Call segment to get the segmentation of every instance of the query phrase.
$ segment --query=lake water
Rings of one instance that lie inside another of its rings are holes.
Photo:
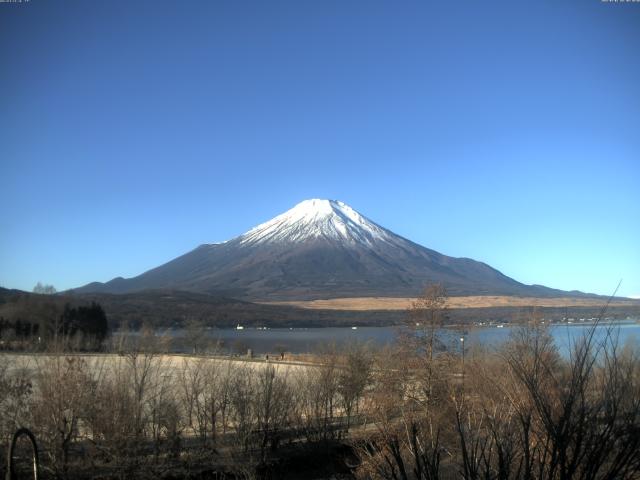
[[[352,342],[367,342],[380,347],[393,343],[398,337],[400,327],[359,327],[355,329],[340,327],[342,328],[326,328],[272,329],[262,330],[245,328],[241,330],[233,329],[215,329],[207,330],[208,338],[222,342],[222,350],[229,353],[245,351],[250,348],[255,354],[276,353],[282,345],[286,351],[293,353],[303,353],[316,352],[328,344],[343,345]],[[505,326],[501,328],[493,326],[484,326],[466,329],[442,330],[440,334],[442,341],[456,348],[460,348],[460,338],[465,337],[465,349],[480,344],[491,347],[497,347],[508,339],[514,327]],[[591,324],[577,324],[556,324],[549,326],[549,330],[561,352],[567,356],[572,344],[582,336],[591,328]],[[606,326],[614,325],[614,331],[621,345],[628,341],[640,342],[640,323],[633,321],[602,324],[596,328],[596,339],[603,338],[606,332]],[[183,330],[171,330],[169,334],[178,341],[185,335]],[[178,350],[183,349],[176,344]]]

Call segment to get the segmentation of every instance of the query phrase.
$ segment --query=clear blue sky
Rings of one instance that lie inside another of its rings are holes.
[[[202,244],[229,239],[310,197],[340,199],[392,231],[445,254],[469,257],[486,262],[521,282],[607,294],[623,279],[620,295],[640,295],[640,4],[604,3],[598,0],[409,2],[341,1],[78,1],[34,0],[24,3],[0,3],[0,286],[30,290],[37,281],[51,283],[60,290],[119,276],[134,276]]]

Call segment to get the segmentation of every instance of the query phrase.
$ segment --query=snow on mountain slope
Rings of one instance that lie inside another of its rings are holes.
[[[106,283],[93,283],[80,288],[79,292],[125,293],[150,289],[169,289],[211,293],[218,293],[250,300],[279,300],[377,296],[415,296],[427,283],[442,282],[452,295],[500,295],[555,296],[566,293],[544,287],[523,285],[486,264],[466,258],[449,257],[410,241],[378,225],[342,202],[331,200],[312,199],[304,201],[289,210],[235,238],[216,244],[205,244],[160,266],[129,279],[118,278]]]
[[[314,239],[320,239],[331,240],[349,244],[359,244],[370,245],[374,242],[381,241],[393,243],[395,236],[388,231],[361,215],[349,206],[340,201],[319,199],[312,199],[303,201],[284,213],[252,229],[240,237],[240,244],[253,245],[265,243],[287,242],[300,243]]]

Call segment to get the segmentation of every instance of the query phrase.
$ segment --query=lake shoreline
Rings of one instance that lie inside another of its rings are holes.
[[[393,345],[406,325],[385,326],[331,327],[266,328],[262,329],[246,327],[242,329],[208,329],[204,331],[206,337],[200,342],[203,346],[207,341],[221,352],[243,354],[250,350],[254,355],[269,355],[283,351],[290,353],[301,354],[315,353],[333,345],[339,348],[350,343],[368,343],[377,348]],[[460,338],[466,338],[466,348],[478,343],[491,346],[503,344],[508,339],[513,331],[525,324],[494,324],[492,325],[449,325],[439,331],[444,343],[454,350],[460,348]],[[595,327],[599,332],[605,332],[610,328],[619,329],[623,336],[622,341],[632,337],[640,338],[640,325],[636,318],[622,321],[610,320],[606,322],[553,323],[545,324],[561,349],[566,349],[567,338],[574,339]],[[176,351],[185,351],[188,347],[188,333],[184,330],[170,329],[166,330],[158,329],[155,333],[166,336],[172,343]]]

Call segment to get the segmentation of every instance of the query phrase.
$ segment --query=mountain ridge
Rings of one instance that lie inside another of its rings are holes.
[[[303,201],[287,211],[251,229],[245,233],[222,243],[204,244],[164,264],[129,279],[118,277],[106,283],[94,282],[79,288],[76,292],[127,293],[151,289],[165,288],[221,295],[250,300],[280,300],[378,296],[388,297],[417,296],[426,283],[442,283],[451,295],[512,295],[548,297],[572,295],[582,296],[590,294],[568,292],[537,285],[524,285],[483,262],[464,257],[458,258],[446,256],[387,230],[342,202],[334,200],[312,199]]]

